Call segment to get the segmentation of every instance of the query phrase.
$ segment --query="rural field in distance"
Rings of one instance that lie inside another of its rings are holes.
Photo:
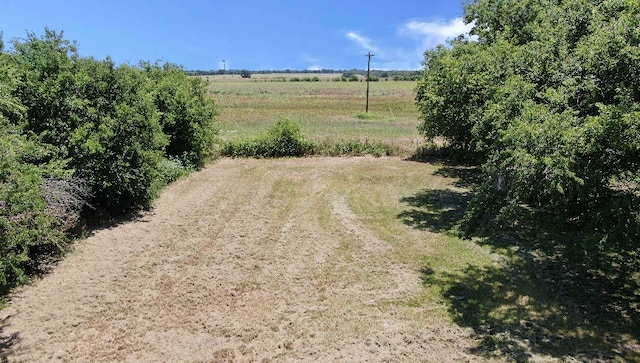
[[[637,361],[640,357],[637,333],[627,323],[610,324],[611,318],[594,305],[598,303],[572,291],[552,261],[539,261],[514,241],[463,240],[450,233],[472,196],[471,189],[477,175],[475,168],[433,161],[421,162],[407,160],[422,142],[418,132],[418,113],[414,105],[413,82],[380,81],[371,83],[370,116],[364,115],[365,82],[276,82],[278,76],[255,76],[248,80],[210,76],[209,91],[219,107],[220,139],[225,141],[256,137],[282,117],[300,123],[305,137],[316,141],[358,139],[390,143],[403,153],[396,157],[320,157],[269,159],[219,159],[198,172],[167,187],[150,211],[139,217],[97,231],[76,243],[74,251],[42,278],[16,290],[7,309],[0,311],[2,356],[9,361],[48,361],[325,362],[506,362]]]
[[[282,74],[254,74],[251,79],[243,79],[238,76],[202,76],[210,81],[209,90],[220,108],[221,112],[217,119],[221,128],[221,136],[223,140],[234,140],[253,137],[266,131],[269,125],[283,118],[300,123],[304,135],[313,141],[330,141],[337,142],[355,139],[387,143],[409,154],[415,151],[418,144],[423,144],[417,129],[419,123],[414,90],[417,82],[409,81],[379,81],[370,83],[370,96],[369,115],[365,114],[366,96],[366,82],[336,82],[331,80],[339,76],[335,74],[287,74],[285,78]],[[316,76],[321,80],[316,82],[292,82],[283,80],[311,78]]]

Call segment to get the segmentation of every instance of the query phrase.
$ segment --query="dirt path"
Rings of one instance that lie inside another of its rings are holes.
[[[399,159],[339,158],[279,160],[222,160],[189,178],[172,185],[158,200],[153,211],[134,221],[103,230],[78,243],[76,249],[47,276],[15,292],[10,307],[0,312],[4,353],[9,361],[39,362],[62,361],[182,361],[186,362],[263,361],[349,361],[366,362],[466,361],[478,358],[464,353],[472,344],[466,331],[444,324],[429,326],[420,317],[424,310],[399,308],[389,302],[413,296],[422,288],[419,272],[391,259],[393,247],[383,241],[352,211],[345,196],[331,187],[334,176],[362,163],[398,165]]]

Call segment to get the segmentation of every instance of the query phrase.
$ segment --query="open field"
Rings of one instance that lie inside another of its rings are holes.
[[[611,281],[606,275],[587,280],[561,255],[543,255],[532,230],[524,230],[520,240],[489,237],[463,241],[449,233],[465,211],[478,176],[475,168],[436,162],[413,162],[399,157],[317,158],[271,160],[221,159],[189,177],[172,184],[161,194],[152,211],[93,232],[45,275],[14,291],[6,308],[0,311],[0,361],[39,362],[183,361],[188,362],[288,362],[292,361],[387,362],[617,362],[640,361],[637,295],[606,288]],[[324,82],[270,82],[246,80],[215,80],[208,87],[221,109],[220,120],[224,141],[256,136],[283,116],[301,122],[304,134],[315,140],[366,139],[392,143],[410,154],[418,144],[417,115],[413,105],[413,82],[372,82],[372,118],[359,118],[364,106],[364,83]]]
[[[312,78],[316,77],[323,81],[329,81],[341,76],[341,73],[253,73],[250,79],[243,79],[240,75],[232,74],[225,74],[207,75],[199,76],[203,79],[216,82],[221,81],[238,81],[242,82],[247,81],[272,81],[288,80],[292,78]]]
[[[365,117],[366,89],[366,82],[267,82],[255,79],[235,80],[219,79],[210,83],[209,91],[220,107],[221,112],[217,119],[221,128],[221,136],[223,140],[234,140],[253,137],[265,131],[269,125],[285,117],[301,124],[303,134],[310,139],[317,141],[332,141],[336,142],[355,139],[385,142],[409,153],[413,152],[422,141],[417,129],[419,122],[414,100],[415,95],[413,89],[416,83],[409,81],[389,81],[371,82],[370,97],[370,115]]]

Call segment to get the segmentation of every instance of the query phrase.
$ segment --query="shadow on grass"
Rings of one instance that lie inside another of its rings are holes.
[[[637,269],[624,267],[638,262],[638,251],[624,251],[613,257],[592,251],[582,246],[582,236],[570,233],[555,233],[543,227],[519,227],[507,233],[486,235],[468,243],[479,243],[502,255],[501,262],[490,266],[469,266],[457,273],[438,271],[436,266],[424,266],[422,270],[424,284],[440,286],[453,321],[460,326],[472,328],[478,344],[469,353],[489,359],[502,359],[519,362],[548,358],[594,362],[626,361],[640,361],[640,274]],[[470,193],[451,190],[425,190],[413,196],[403,198],[409,209],[398,216],[404,223],[417,229],[441,232],[450,230],[461,218],[471,197]],[[459,175],[464,178],[466,171],[457,171],[455,166],[445,166],[434,174],[444,176]],[[462,184],[476,182],[460,180]]]
[[[470,193],[463,193],[450,190],[426,190],[413,196],[402,198],[401,201],[413,208],[399,214],[398,216],[405,224],[421,230],[427,230],[438,233],[446,232],[453,228],[456,222],[462,217],[471,197]]]
[[[461,326],[472,328],[479,342],[471,353],[488,358],[505,358],[510,361],[525,362],[537,355],[548,356],[560,359],[576,359],[580,361],[640,361],[640,347],[637,343],[640,326],[638,322],[637,286],[612,286],[608,277],[597,278],[592,274],[577,274],[563,262],[540,258],[530,251],[522,252],[500,267],[484,267],[470,266],[458,274],[434,273],[423,278],[426,284],[436,283],[444,287],[443,296],[449,305],[449,310],[454,322]]]

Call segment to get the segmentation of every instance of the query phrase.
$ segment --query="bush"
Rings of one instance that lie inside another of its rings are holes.
[[[390,145],[382,143],[371,143],[367,140],[363,141],[359,140],[347,140],[349,141],[332,144],[328,143],[318,147],[318,154],[330,156],[360,156],[369,155],[377,157],[397,155],[398,151]]]
[[[357,140],[350,140],[343,142],[335,143],[327,141],[318,143],[306,140],[300,131],[300,127],[297,123],[284,119],[272,125],[266,134],[252,140],[234,141],[225,143],[221,150],[221,156],[236,157],[273,158],[282,157],[297,157],[313,155],[338,156],[357,156],[372,155],[377,157],[394,155],[398,154],[398,150],[392,146],[382,143]]]
[[[122,214],[132,210],[149,207],[156,195],[153,187],[157,173],[157,168],[169,139],[162,132],[158,115],[151,94],[152,84],[141,70],[128,66],[113,67],[109,60],[101,63],[91,62],[86,65],[87,81],[93,84],[99,84],[101,89],[94,90],[99,94],[110,94],[110,90],[118,90],[108,104],[103,104],[101,98],[92,98],[87,100],[88,107],[83,118],[85,122],[74,129],[67,143],[71,145],[68,155],[71,165],[76,171],[77,176],[89,180],[92,186],[94,195],[93,204],[113,214]]]
[[[160,112],[160,124],[163,132],[169,140],[164,152],[166,158],[179,159],[186,165],[190,165],[196,168],[201,168],[204,164],[206,156],[210,154],[217,132],[213,124],[213,118],[217,112],[213,100],[207,96],[206,83],[197,77],[188,77],[182,68],[176,65],[166,64],[161,67],[156,64],[142,63],[142,67],[153,83],[152,92],[156,109]]]
[[[49,158],[48,151],[11,130],[11,126],[6,125],[6,121],[0,114],[0,124],[4,127],[0,128],[0,291],[4,292],[8,288],[25,281],[27,277],[26,273],[42,255],[37,251],[60,251],[67,241],[63,232],[65,228],[63,215],[56,216],[47,203],[43,181],[46,176],[50,176],[62,178],[68,176],[60,165],[46,163],[41,160]]]
[[[185,165],[181,159],[169,159],[163,158],[158,165],[158,190],[165,186],[191,173],[193,169],[187,165]]]
[[[197,168],[202,167],[207,156],[211,151],[216,133],[212,121],[216,111],[213,102],[208,98],[204,82],[198,78],[189,78],[180,67],[169,64],[162,66],[145,62],[139,68],[126,65],[116,67],[109,58],[103,61],[79,57],[74,43],[62,39],[62,34],[47,29],[42,39],[29,32],[26,42],[14,42],[15,53],[11,54],[14,63],[16,76],[19,81],[13,94],[21,104],[29,105],[25,113],[25,132],[34,132],[42,142],[56,147],[55,159],[68,160],[68,166],[75,170],[77,177],[88,181],[92,188],[94,205],[115,214],[150,206],[157,192],[154,187],[161,158],[179,159],[182,164]]]
[[[287,119],[283,119],[271,126],[266,135],[260,137],[252,140],[225,143],[221,152],[223,156],[238,157],[251,157],[266,158],[289,157],[298,157],[312,154],[314,146],[312,142],[305,140],[298,124]]]
[[[66,234],[76,223],[83,208],[94,206],[110,217],[150,206],[161,187],[202,165],[211,150],[216,132],[212,122],[215,111],[213,103],[207,96],[206,87],[201,80],[188,78],[183,70],[173,65],[158,66],[143,62],[139,68],[126,65],[116,67],[109,57],[103,61],[79,57],[74,43],[65,40],[60,33],[46,29],[43,37],[39,38],[29,32],[25,41],[13,41],[13,51],[0,53],[0,290],[21,282],[43,257],[59,252],[67,240]]]

